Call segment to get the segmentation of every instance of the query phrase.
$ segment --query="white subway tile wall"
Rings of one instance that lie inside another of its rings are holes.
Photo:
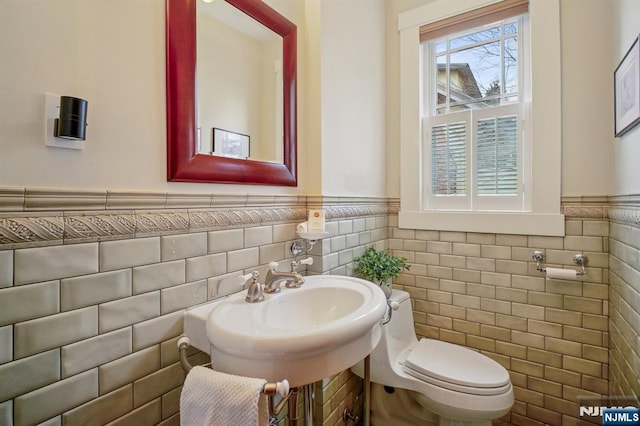
[[[195,234],[188,234],[165,236],[161,237],[161,252],[162,262],[166,262],[171,260],[182,259],[199,256],[207,254],[207,234],[203,232]]]
[[[62,413],[98,397],[98,368],[90,370],[56,382],[52,384],[14,398],[14,421],[16,425],[25,425],[36,424],[45,421],[51,417],[51,413]]]
[[[23,286],[9,288],[2,292],[3,299],[3,308],[0,312],[0,326],[11,324],[40,317],[54,314],[60,312],[60,281],[52,281]],[[23,302],[27,300],[31,300],[28,305]]]
[[[14,324],[14,358],[18,359],[35,354],[42,351],[58,347],[98,335],[98,306],[93,306],[48,316]],[[28,300],[24,300],[21,304],[29,304]]]
[[[640,395],[640,230],[637,225],[597,217],[567,216],[565,237],[427,231],[398,229],[396,214],[364,209],[349,211],[349,201],[342,202],[328,218],[327,229],[331,236],[317,243],[309,253],[315,260],[305,273],[352,275],[353,261],[368,244],[407,257],[413,267],[393,284],[411,293],[417,333],[465,345],[488,355],[508,368],[517,394],[512,412],[496,423],[520,425],[578,425],[578,396]],[[217,297],[221,278],[257,270],[264,275],[270,260],[289,265],[288,245],[295,237],[295,220],[278,223],[231,225],[224,229],[195,232],[167,229],[165,235],[149,232],[147,237],[34,247],[11,247],[0,251],[0,377],[0,424],[23,425],[45,422],[70,425],[101,424],[179,424],[179,394],[185,376],[177,361],[176,340],[182,332],[183,309]],[[346,371],[316,384],[316,423],[327,425],[342,424],[342,412],[347,406],[357,409],[356,397],[362,390],[362,382]],[[547,280],[535,267],[531,254],[544,249],[549,267],[576,268],[572,256],[578,252],[588,256],[587,275],[575,281]],[[386,205],[386,199],[373,204]]]
[[[175,343],[182,330],[182,316],[185,308],[199,304],[219,295],[239,290],[241,286],[218,287],[222,278],[247,273],[256,268],[264,275],[269,262],[276,261],[286,265],[291,261],[287,248],[295,235],[296,221],[258,226],[247,225],[204,232],[177,234],[169,228],[166,235],[150,232],[136,232],[141,238],[84,242],[76,244],[18,248],[0,251],[0,371],[5,379],[0,384],[0,418],[12,425],[41,423],[68,424],[115,423],[178,424],[179,396],[184,375],[179,365]],[[364,251],[364,244],[375,242],[384,246],[388,231],[386,215],[343,220],[327,224],[335,239],[332,252],[328,239],[324,248],[319,243],[315,266],[317,273],[350,273],[354,256]],[[350,397],[354,401],[359,380],[351,376]],[[45,400],[58,391],[66,395],[53,403]],[[340,391],[336,404],[344,407],[344,392]],[[337,407],[330,418],[339,419]],[[341,377],[350,377],[347,371]]]
[[[640,227],[625,224],[612,221],[610,228],[609,250],[610,256],[610,292],[609,319],[611,337],[609,362],[610,382],[610,395],[640,395]]]
[[[160,369],[161,363],[161,353],[159,345],[155,345],[148,348],[140,350],[111,362],[105,364],[99,367],[99,372],[100,394],[104,395],[127,384],[129,384]]]
[[[60,307],[61,311],[68,311],[87,306],[98,305],[102,303],[131,296],[132,292],[132,278],[131,269],[123,269],[123,270],[101,273],[70,278],[60,280],[60,294],[61,300]]]
[[[4,386],[0,391],[0,400],[7,400],[55,382],[60,379],[60,354],[59,350],[51,350],[16,361],[13,365],[9,364],[0,365],[0,375],[4,381],[11,383],[12,387]]]
[[[161,237],[151,237],[147,238],[133,239],[124,240],[101,242],[99,251],[100,265],[100,271],[106,271],[158,263],[161,261],[160,246]]]
[[[7,363],[13,359],[13,333],[12,326],[6,326],[4,327],[0,327],[0,364]]]
[[[95,273],[99,271],[98,258],[98,243],[90,243],[65,246],[65,245],[18,250],[14,251],[14,285],[20,285],[89,274]],[[125,243],[124,240],[117,243]]]
[[[0,288],[12,286],[13,284],[13,251],[0,251]]]

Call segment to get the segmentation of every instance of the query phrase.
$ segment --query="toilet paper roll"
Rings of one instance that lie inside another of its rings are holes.
[[[577,271],[572,269],[547,268],[546,269],[546,277],[552,279],[575,280],[577,276]]]

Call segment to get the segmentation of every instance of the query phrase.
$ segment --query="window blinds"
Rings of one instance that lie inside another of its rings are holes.
[[[481,195],[517,195],[518,187],[518,135],[517,116],[512,116],[495,117],[478,120],[476,134],[476,194]]]
[[[505,0],[487,6],[426,24],[420,27],[420,41],[422,42],[442,37],[451,34],[505,19],[523,14],[528,12],[528,0]]]
[[[467,191],[467,125],[465,121],[432,126],[431,130],[432,178],[432,195],[466,195]]]

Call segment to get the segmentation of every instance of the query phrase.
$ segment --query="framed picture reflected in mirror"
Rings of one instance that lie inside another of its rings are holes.
[[[247,159],[250,155],[250,136],[243,134],[218,128],[213,128],[213,154],[216,155],[234,158]]]

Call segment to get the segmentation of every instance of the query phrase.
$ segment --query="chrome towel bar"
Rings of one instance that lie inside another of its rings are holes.
[[[193,367],[189,362],[187,358],[187,350],[190,346],[190,341],[188,337],[182,336],[177,343],[181,365],[185,372],[189,372]],[[286,397],[289,392],[289,384],[286,379],[276,383],[267,383],[265,384],[262,392],[266,394],[278,394],[283,397]],[[209,364],[205,364],[207,367]]]
[[[268,408],[270,417],[277,416],[291,395],[290,388],[288,381],[286,379],[279,382],[273,383],[266,383],[261,392],[268,397]],[[190,339],[184,335],[178,340],[177,344],[179,355],[180,363],[184,371],[188,373],[193,367],[189,362],[187,358],[187,351],[190,346]],[[274,397],[276,394],[281,396],[282,400],[274,407]],[[203,366],[210,366],[210,364],[206,364]]]

